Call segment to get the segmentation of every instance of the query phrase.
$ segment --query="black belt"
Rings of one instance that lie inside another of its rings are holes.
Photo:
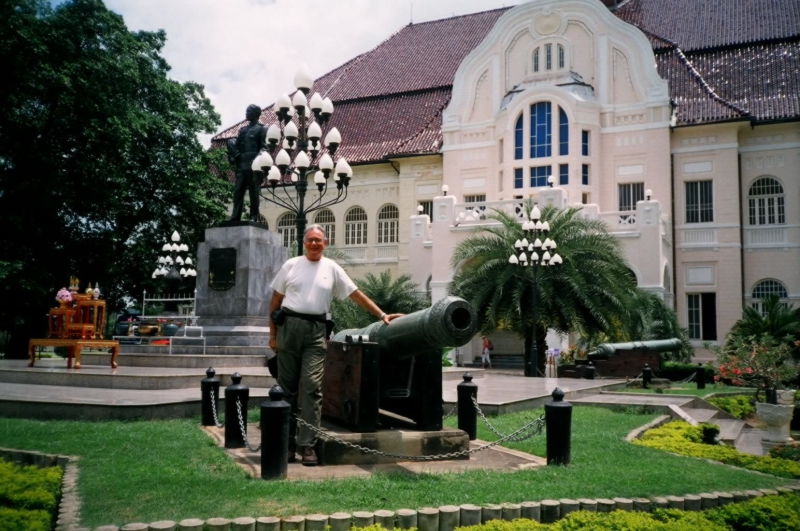
[[[288,317],[293,317],[312,322],[326,323],[327,319],[326,314],[306,314],[300,313],[284,307],[282,310],[286,315]]]

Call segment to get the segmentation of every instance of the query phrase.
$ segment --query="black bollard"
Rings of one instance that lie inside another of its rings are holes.
[[[706,375],[702,363],[698,363],[698,368],[696,373],[696,377],[697,389],[706,389],[706,384],[705,377]]]
[[[281,387],[276,384],[269,391],[270,400],[262,403],[260,408],[261,414],[260,426],[262,439],[261,444],[261,477],[266,480],[275,479],[282,479],[287,478],[290,404],[283,400],[284,393]]]
[[[594,380],[596,376],[596,369],[592,362],[590,361],[586,367],[584,371],[584,377],[585,379]]]
[[[457,403],[458,429],[465,431],[468,435],[470,440],[475,440],[477,436],[477,412],[473,402],[473,396],[477,401],[478,385],[472,382],[473,377],[469,371],[463,375],[463,381],[457,385]]]
[[[225,448],[240,448],[245,447],[244,436],[247,429],[247,409],[249,397],[249,388],[245,385],[241,384],[242,376],[237,372],[232,375],[232,385],[225,388],[225,411],[226,415],[225,430]],[[237,409],[237,399],[241,406],[241,426]],[[244,427],[244,435],[242,432],[242,424]]]
[[[546,439],[547,465],[567,465],[571,463],[571,428],[572,404],[564,400],[564,392],[557,387],[552,393],[553,401],[545,404]]]
[[[201,425],[206,426],[217,426],[215,410],[218,414],[219,408],[219,395],[220,379],[215,377],[215,370],[209,367],[206,372],[207,377],[201,380]]]
[[[649,389],[652,382],[652,370],[649,365],[650,364],[645,364],[645,365],[642,371],[642,385],[644,389]]]

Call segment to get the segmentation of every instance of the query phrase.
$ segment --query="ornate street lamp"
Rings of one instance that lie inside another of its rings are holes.
[[[187,243],[180,244],[180,234],[175,230],[171,236],[171,243],[166,242],[160,250],[166,254],[158,258],[158,266],[152,275],[152,279],[161,278],[165,281],[167,293],[177,294],[180,290],[180,285],[184,279],[193,280],[197,275],[192,258],[188,256],[189,249]],[[178,313],[178,302],[166,300],[165,312]]]
[[[563,263],[561,256],[556,252],[557,244],[546,235],[550,232],[549,221],[540,222],[541,214],[538,206],[534,206],[527,220],[522,223],[522,228],[525,234],[524,239],[515,241],[514,250],[508,260],[510,264],[519,266],[532,268],[532,276],[523,274],[523,278],[532,282],[533,297],[532,302],[533,326],[533,337],[531,355],[525,370],[526,376],[532,377],[536,375],[538,364],[537,329],[536,318],[538,310],[538,286],[540,279],[540,271],[542,267],[557,266]]]
[[[267,129],[267,150],[259,154],[253,161],[252,168],[259,178],[267,177],[266,194],[261,194],[266,201],[285,208],[296,215],[298,255],[303,255],[303,236],[307,223],[307,215],[312,212],[345,201],[353,171],[343,156],[334,161],[334,156],[341,142],[341,135],[336,127],[327,128],[334,109],[331,100],[316,93],[306,99],[314,83],[304,64],[295,76],[294,81],[297,90],[291,100],[286,93],[280,96],[274,106],[278,121]],[[309,184],[307,178],[311,174],[320,195],[306,206],[305,199]],[[335,187],[335,196],[326,200],[331,176]],[[295,192],[295,197],[289,192],[292,188]],[[283,195],[279,195],[278,190],[283,190]]]

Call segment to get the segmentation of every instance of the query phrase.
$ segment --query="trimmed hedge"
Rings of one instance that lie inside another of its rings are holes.
[[[35,466],[21,466],[6,460],[0,459],[0,531],[48,531],[51,527],[52,516],[55,512],[58,497],[60,493],[63,470],[59,467],[40,468]]]
[[[0,507],[0,529],[4,531],[49,531],[51,527],[51,516],[47,511],[41,510],[24,510],[5,507]]]
[[[735,530],[781,531],[794,530],[800,530],[800,495],[783,495],[781,496],[767,496],[756,498],[745,503],[731,504],[708,512],[709,519],[717,523],[726,525]]]
[[[706,398],[706,401],[739,419],[744,419],[752,415],[756,412],[754,395],[734,395],[732,396],[721,396]]]
[[[769,454],[771,457],[796,461],[800,461],[800,443],[795,442],[791,443],[781,444],[770,449]]]
[[[800,478],[800,462],[766,456],[755,456],[738,452],[734,447],[728,446],[702,444],[703,436],[702,426],[694,427],[683,421],[673,421],[662,426],[649,430],[639,439],[634,441],[635,444],[687,456],[720,461],[724,463],[787,478]]]
[[[657,372],[657,377],[667,379],[674,382],[683,380],[695,374],[698,367],[696,364],[666,361],[661,363],[661,367]],[[709,383],[714,382],[714,378],[715,372],[712,366],[707,364],[703,366],[706,376],[705,381]]]

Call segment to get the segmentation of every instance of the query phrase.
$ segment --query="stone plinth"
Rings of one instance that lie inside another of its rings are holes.
[[[272,294],[270,283],[288,257],[288,250],[282,247],[280,236],[256,224],[244,224],[236,226],[217,227],[206,229],[205,240],[198,245],[198,264],[196,314],[199,318],[198,325],[203,326],[208,346],[247,347],[267,347],[269,336],[268,312]],[[222,248],[233,248],[236,252],[235,283],[230,289],[223,291],[214,290],[209,285],[210,251]]]

